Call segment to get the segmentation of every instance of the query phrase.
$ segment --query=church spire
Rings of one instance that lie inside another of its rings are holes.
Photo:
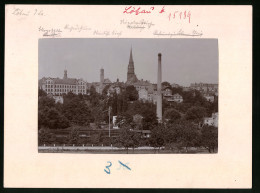
[[[133,62],[132,49],[132,45],[131,48],[130,55],[129,64],[133,64],[135,62]]]
[[[136,82],[137,80],[137,78],[134,71],[134,63],[132,53],[132,45],[131,48],[129,61],[128,68],[127,77],[127,81]]]

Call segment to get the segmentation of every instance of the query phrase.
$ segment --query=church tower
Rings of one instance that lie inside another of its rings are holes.
[[[130,82],[128,81],[132,82],[136,82],[137,80],[134,70],[134,63],[132,53],[132,48],[131,48],[129,61],[127,75],[127,81]]]
[[[67,79],[67,70],[65,68],[64,72],[64,76],[63,79]]]

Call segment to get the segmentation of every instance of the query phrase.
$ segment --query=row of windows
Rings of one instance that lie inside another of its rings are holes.
[[[63,93],[51,93],[57,96],[62,96]],[[84,94],[83,92],[82,94]]]
[[[67,89],[46,89],[47,92],[54,92],[52,91],[57,92],[70,92],[71,91],[75,93],[76,91],[77,90]],[[83,90],[78,90],[78,92],[79,92],[82,93],[80,92],[84,93],[85,93],[85,92],[84,88]]]
[[[47,83],[46,87],[49,88],[76,88],[76,85],[48,85]],[[78,88],[83,89],[86,87],[84,86],[78,86]]]

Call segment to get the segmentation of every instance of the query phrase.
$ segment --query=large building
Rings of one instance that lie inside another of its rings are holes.
[[[213,94],[218,93],[218,84],[214,84],[202,83],[191,83],[190,88],[196,90],[201,91],[199,92],[210,94],[210,93]]]
[[[70,92],[74,93],[75,94],[87,94],[87,86],[88,88],[87,82],[82,79],[68,78],[67,74],[67,70],[64,70],[64,75],[63,79],[57,78],[43,77],[43,78],[39,80],[39,88],[43,90],[48,94],[51,94],[55,96],[61,96]]]

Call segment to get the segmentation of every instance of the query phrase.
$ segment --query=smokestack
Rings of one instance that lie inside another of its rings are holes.
[[[100,70],[100,84],[103,85],[104,81],[104,69],[102,67]]]
[[[158,122],[161,122],[162,120],[162,95],[161,90],[162,74],[161,59],[161,53],[159,53],[158,56],[158,72],[157,87],[157,112]]]

